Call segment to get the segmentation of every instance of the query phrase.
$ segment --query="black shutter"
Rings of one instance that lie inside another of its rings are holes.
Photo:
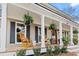
[[[29,40],[30,38],[30,25],[28,25],[26,31],[26,35]]]
[[[37,44],[38,42],[38,28],[39,27],[35,26],[35,38]]]
[[[45,28],[45,34],[47,38],[47,28]]]
[[[10,25],[10,43],[15,43],[15,22],[11,22]]]

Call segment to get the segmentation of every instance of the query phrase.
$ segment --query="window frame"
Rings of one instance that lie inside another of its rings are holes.
[[[22,42],[17,42],[17,24],[19,23],[20,24],[24,24],[25,28],[25,34],[24,32],[26,38],[26,25],[22,22],[15,22],[15,44],[22,44]]]

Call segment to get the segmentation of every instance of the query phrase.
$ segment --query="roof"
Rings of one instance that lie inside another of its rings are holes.
[[[45,9],[46,9],[52,12],[65,18],[65,19],[69,19],[68,20],[73,22],[79,25],[77,22],[73,21],[74,18],[68,14],[67,14],[56,8],[51,6],[51,5],[44,3],[34,3],[37,5],[44,8]]]

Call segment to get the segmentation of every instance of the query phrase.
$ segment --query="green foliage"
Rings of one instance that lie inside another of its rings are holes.
[[[78,43],[78,38],[77,33],[74,33],[73,36],[73,41],[74,45],[77,45]]]
[[[34,52],[35,57],[36,56],[40,56],[40,52],[41,48],[34,48],[33,50]]]
[[[56,55],[58,55],[60,53],[60,49],[59,46],[54,46],[53,54]]]
[[[20,49],[22,50],[18,50],[16,53],[17,56],[25,56],[26,52],[26,50],[24,49]]]
[[[47,49],[47,56],[51,56],[52,54],[52,48],[50,47],[45,48]]]
[[[33,24],[33,20],[32,16],[31,16],[28,14],[24,14],[23,19],[24,19],[24,23],[27,25],[31,24],[32,22]]]
[[[78,43],[78,39],[74,38],[73,41],[74,45],[77,45]]]
[[[47,42],[46,48],[47,47],[51,47],[50,39],[48,37]]]
[[[62,39],[64,46],[68,46],[70,40],[69,37],[63,37]]]
[[[59,46],[54,46],[53,55],[57,55],[61,53],[67,53],[67,47],[63,46],[61,49]]]
[[[54,30],[58,27],[54,24],[50,24],[49,27],[50,30]]]
[[[62,52],[60,53],[67,53],[67,47],[62,47],[60,51]]]
[[[72,33],[78,33],[78,30],[76,29],[72,31],[74,32]]]

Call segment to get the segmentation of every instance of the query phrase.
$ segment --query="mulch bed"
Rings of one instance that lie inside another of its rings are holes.
[[[57,56],[77,56],[77,53],[73,52],[68,52],[66,53],[62,53]]]
[[[77,56],[77,53],[73,52],[69,52],[65,53],[61,53],[57,55],[50,55],[53,56]],[[40,56],[49,56],[45,53]]]

